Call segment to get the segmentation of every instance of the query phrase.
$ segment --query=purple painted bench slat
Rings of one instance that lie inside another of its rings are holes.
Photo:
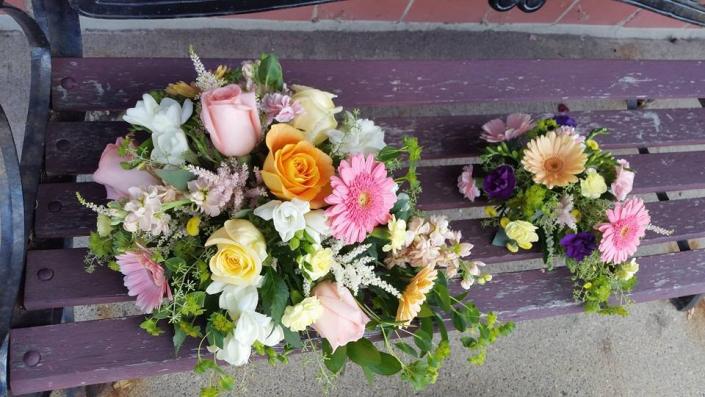
[[[634,111],[610,111],[576,112],[570,114],[578,121],[582,131],[601,126],[609,129],[611,134],[597,138],[604,149],[614,149],[701,144],[705,144],[705,108]],[[423,159],[432,159],[478,156],[485,143],[479,139],[482,124],[498,116],[488,115],[473,116],[414,117],[404,118],[379,118],[374,120],[386,129],[387,144],[398,144],[403,136],[412,134],[418,137],[423,148]],[[114,142],[117,137],[125,135],[128,130],[128,124],[123,122],[50,122],[46,142],[46,170],[48,175],[63,175],[90,174],[96,169],[100,155],[106,144]]]
[[[32,250],[28,253],[23,306],[29,310],[103,303],[120,302],[134,299],[128,296],[119,273],[106,268],[99,267],[92,275],[85,272],[83,264],[85,249]],[[644,246],[652,244],[705,237],[705,198],[647,203],[653,223],[672,229],[674,233],[670,236],[664,236],[649,232],[643,242]],[[473,244],[472,259],[485,262],[489,264],[540,258],[541,254],[537,251],[521,251],[516,254],[510,254],[505,248],[491,245],[492,230],[482,228],[479,220],[462,220],[453,222],[452,226],[463,233],[464,240]]]
[[[413,105],[435,103],[557,100],[571,99],[686,98],[705,96],[705,78],[702,61],[649,60],[645,61],[619,60],[455,60],[451,61],[355,60],[284,60],[282,64],[288,82],[308,85],[339,94],[338,103],[346,107],[363,106]],[[162,88],[171,82],[196,79],[189,58],[58,58],[52,61],[52,102],[55,110],[122,110],[132,106],[143,93],[156,88]],[[210,68],[220,63],[238,65],[240,61],[231,59],[204,60]]]
[[[190,370],[196,361],[197,341],[190,338],[175,356],[169,332],[157,338],[150,336],[138,327],[143,317],[132,317],[63,324],[12,330],[10,338],[10,386],[15,394],[20,394],[162,374]],[[571,280],[565,268],[550,272],[538,270],[498,274],[495,280],[482,288],[471,289],[469,296],[482,311],[496,311],[501,319],[519,321],[579,312],[583,309],[573,300]],[[645,257],[640,260],[639,282],[631,296],[637,302],[677,297],[705,291],[705,250]],[[39,363],[31,367],[24,363],[24,358],[37,353],[40,358]],[[458,293],[458,283],[453,283],[453,290]]]

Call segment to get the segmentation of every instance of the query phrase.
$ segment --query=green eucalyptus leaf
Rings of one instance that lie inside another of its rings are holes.
[[[181,191],[187,191],[188,187],[187,185],[189,181],[196,179],[195,175],[188,171],[183,169],[159,169],[154,171],[162,180],[164,182],[168,184]]]

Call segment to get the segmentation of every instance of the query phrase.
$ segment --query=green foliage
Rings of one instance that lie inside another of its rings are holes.
[[[324,339],[322,345],[323,354],[324,360],[324,364],[328,370],[335,374],[339,373],[344,367],[347,360],[347,346],[342,346],[338,347],[334,352],[329,342]]]
[[[281,91],[283,84],[283,74],[281,66],[275,54],[262,54],[260,58],[260,62],[255,75],[256,82],[260,85],[272,91]]]
[[[147,318],[147,319],[143,321],[140,325],[140,327],[148,333],[153,336],[158,336],[165,332],[160,328],[158,327],[157,322],[157,321],[152,318]]]
[[[196,179],[195,175],[188,171],[183,169],[159,169],[154,171],[165,183],[172,186],[177,189],[181,191],[188,191],[187,185],[189,181]]]
[[[615,315],[625,316],[629,312],[621,305],[629,300],[623,295],[630,291],[636,283],[636,276],[626,280],[621,280],[616,274],[614,266],[603,262],[597,249],[589,256],[578,262],[570,258],[566,259],[566,264],[572,274],[572,278],[576,285],[574,291],[574,299],[584,302],[584,311],[608,315]],[[621,303],[616,305],[611,304],[609,299],[614,295]]]

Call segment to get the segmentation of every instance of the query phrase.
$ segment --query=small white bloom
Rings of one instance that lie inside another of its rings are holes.
[[[330,140],[341,154],[377,154],[380,150],[386,146],[384,139],[384,131],[372,121],[368,119],[357,119],[354,125],[350,131],[331,130],[327,131]]]
[[[190,118],[193,112],[193,102],[189,99],[185,100],[183,106],[177,101],[171,98],[164,98],[158,105],[154,98],[148,94],[144,94],[142,100],[138,101],[135,107],[128,109],[122,119],[131,124],[143,126],[148,129],[153,133],[163,132],[171,129],[178,128]]]
[[[395,256],[398,251],[404,248],[407,244],[406,221],[402,219],[397,220],[395,215],[392,215],[391,219],[389,220],[388,225],[389,236],[390,240],[389,243],[383,246],[383,252],[392,252]]]
[[[266,220],[273,220],[275,228],[280,235],[282,241],[287,242],[292,239],[297,231],[304,230],[306,226],[305,214],[311,210],[308,202],[297,199],[292,200],[284,202],[277,200],[273,200],[255,209],[254,214]]]
[[[216,359],[223,360],[234,366],[241,366],[248,363],[251,352],[251,345],[244,344],[236,338],[233,333],[224,338],[223,345],[223,349],[212,346],[208,346],[208,350],[216,353]]]
[[[164,164],[175,165],[181,165],[185,163],[185,155],[189,150],[187,138],[183,130],[178,128],[152,134],[152,140],[154,147],[150,156],[153,161]]]
[[[264,316],[268,319],[266,323],[261,329],[261,333],[258,339],[260,342],[266,346],[274,346],[280,343],[284,339],[284,335],[283,330],[281,326],[275,324],[271,318]]]
[[[214,290],[217,291],[217,288],[212,288],[216,283],[223,284],[222,292],[219,298],[219,307],[228,311],[233,318],[237,318],[244,312],[255,311],[258,301],[258,297],[257,286],[252,285],[248,286],[239,286],[230,284],[226,284],[213,281],[206,290],[207,293],[212,294]]]
[[[324,210],[314,210],[307,212],[304,216],[306,224],[305,232],[313,239],[316,244],[320,244],[322,240],[330,236],[331,233]]]

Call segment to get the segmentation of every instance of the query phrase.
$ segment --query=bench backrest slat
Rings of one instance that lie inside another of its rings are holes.
[[[705,96],[705,64],[701,61],[562,60],[476,60],[454,61],[389,61],[381,60],[345,61],[329,60],[313,61],[287,60],[282,62],[289,83],[303,83],[339,94],[338,104],[349,107],[371,105],[382,106],[477,102],[491,102],[613,98],[618,99],[654,97],[665,98],[681,98]],[[134,105],[144,92],[165,86],[170,82],[195,79],[190,59],[183,58],[60,58],[53,61],[53,107],[57,110],[123,110]],[[204,60],[209,68],[219,64],[238,65],[240,61],[231,59]]]

